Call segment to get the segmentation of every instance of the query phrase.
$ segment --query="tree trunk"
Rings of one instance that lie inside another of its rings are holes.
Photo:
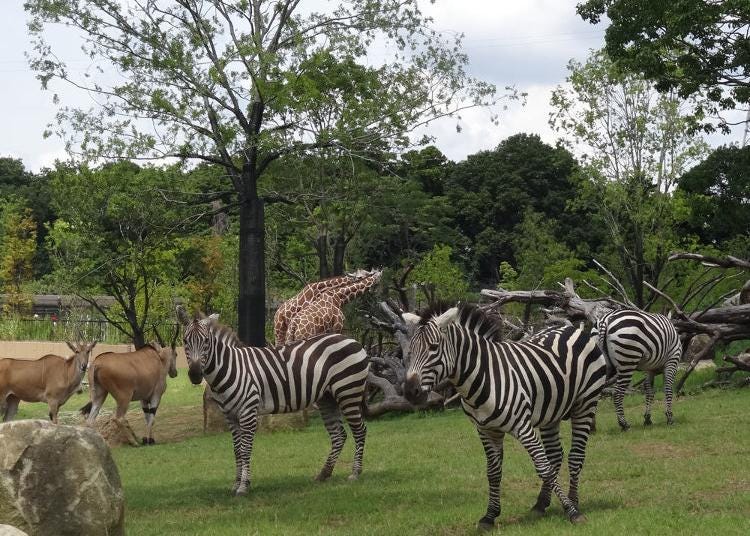
[[[319,234],[316,240],[315,247],[318,257],[319,263],[319,275],[320,279],[325,279],[331,276],[328,264],[328,240],[327,233],[319,233]]]
[[[344,260],[346,248],[346,242],[344,236],[337,234],[334,242],[333,263],[333,276],[339,276],[344,274]]]
[[[134,347],[137,350],[146,346],[145,335],[143,330],[132,325],[133,329],[133,336],[132,338]]]
[[[239,217],[240,221],[239,240],[239,288],[237,308],[238,316],[238,335],[241,341],[252,346],[265,346],[265,284],[264,211],[263,201],[257,197],[255,190],[255,182],[252,181],[251,195],[246,195],[244,201],[240,205]]]

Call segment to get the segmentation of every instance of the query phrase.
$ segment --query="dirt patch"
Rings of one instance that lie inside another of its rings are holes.
[[[637,444],[629,447],[630,451],[637,456],[645,458],[678,458],[683,459],[692,457],[696,454],[692,449],[682,446],[664,442],[656,442],[652,441]]]

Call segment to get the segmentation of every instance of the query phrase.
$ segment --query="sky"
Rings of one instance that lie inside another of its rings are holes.
[[[592,26],[578,17],[574,9],[579,0],[438,0],[433,4],[422,2],[422,10],[434,17],[437,30],[464,33],[464,49],[470,60],[469,71],[473,76],[495,84],[500,88],[511,85],[528,94],[525,106],[513,102],[500,116],[500,125],[493,125],[487,110],[471,110],[462,114],[461,133],[457,132],[455,119],[448,119],[431,124],[428,131],[435,136],[435,145],[452,160],[460,161],[470,154],[496,147],[503,139],[518,132],[535,133],[552,144],[557,137],[548,126],[550,92],[565,81],[569,59],[584,60],[591,50],[603,46],[604,25]],[[0,26],[0,155],[22,159],[27,169],[34,171],[66,157],[63,142],[55,137],[44,139],[42,133],[53,119],[58,105],[52,103],[53,91],[43,91],[26,61],[24,53],[30,51],[31,44],[26,32],[26,17],[22,0],[6,0]],[[62,105],[91,103],[87,96],[69,88],[55,87]],[[79,42],[65,42],[56,51],[63,59],[76,58]],[[715,137],[709,141],[714,145],[741,141],[741,131],[726,137]]]

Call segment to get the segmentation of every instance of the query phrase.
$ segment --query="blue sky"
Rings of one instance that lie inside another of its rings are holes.
[[[423,10],[434,17],[436,28],[442,31],[465,33],[464,48],[470,58],[470,71],[473,75],[502,87],[512,85],[529,94],[526,106],[514,104],[500,116],[500,126],[493,125],[485,111],[475,110],[462,114],[462,132],[457,134],[454,119],[430,125],[430,133],[436,136],[436,144],[450,159],[459,160],[474,152],[495,147],[503,138],[518,132],[535,132],[548,142],[554,142],[555,136],[547,125],[550,91],[565,80],[567,62],[572,58],[583,60],[591,49],[602,47],[604,27],[588,25],[575,14],[575,5],[580,0],[437,0],[434,5],[423,1]],[[52,102],[53,91],[43,91],[23,56],[31,47],[26,31],[26,19],[21,0],[5,1],[3,16],[0,20],[0,114],[4,122],[0,132],[0,155],[21,158],[28,169],[36,170],[66,156],[62,142],[56,138],[43,139],[42,134],[47,124],[54,120],[56,106]],[[91,97],[61,86],[53,88],[59,95],[61,104],[90,104]],[[75,59],[79,43],[68,41],[59,44],[58,55],[66,59]],[[741,141],[741,132],[730,137],[710,140],[715,144]]]

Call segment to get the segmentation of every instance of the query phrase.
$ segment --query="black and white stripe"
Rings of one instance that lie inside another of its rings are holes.
[[[475,424],[486,453],[489,488],[489,502],[486,514],[479,522],[481,528],[490,528],[500,513],[500,484],[502,472],[503,440],[506,433],[516,437],[528,452],[543,483],[534,510],[541,513],[549,506],[552,490],[557,495],[571,521],[577,522],[583,519],[578,509],[578,480],[584,462],[586,445],[606,374],[606,365],[594,338],[585,330],[570,326],[548,329],[526,341],[500,342],[496,324],[482,312],[472,307],[452,308],[434,319],[425,314],[411,337],[411,361],[404,389],[408,398],[419,403],[435,385],[446,380],[454,385],[461,398],[464,411]],[[569,456],[570,488],[567,496],[556,479],[562,462],[562,450],[559,434],[560,421],[571,419],[573,439]],[[535,432],[535,427],[541,430],[541,442]]]
[[[596,326],[599,345],[607,360],[611,375],[615,375],[615,386],[614,403],[619,425],[624,431],[630,427],[624,416],[623,399],[636,369],[646,371],[645,385],[646,397],[646,407],[644,417],[644,425],[651,425],[651,407],[654,399],[653,380],[656,374],[664,370],[665,412],[668,424],[673,424],[672,402],[674,381],[682,350],[678,334],[670,320],[664,315],[632,310],[617,310],[608,313],[598,320]]]
[[[250,458],[259,414],[297,412],[316,402],[331,440],[332,447],[327,459],[316,479],[324,480],[330,476],[346,439],[342,418],[347,421],[355,441],[355,454],[350,479],[356,479],[361,472],[366,430],[361,411],[369,367],[369,360],[366,353],[358,342],[338,334],[327,334],[276,348],[244,347],[230,329],[216,324],[213,315],[207,318],[183,321],[185,347],[191,381],[198,384],[204,377],[227,420],[232,434],[237,473],[233,491],[238,495],[246,494],[250,484]]]

